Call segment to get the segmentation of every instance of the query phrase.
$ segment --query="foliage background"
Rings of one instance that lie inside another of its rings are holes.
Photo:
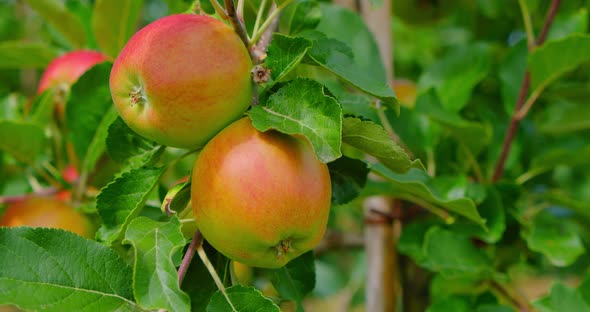
[[[315,286],[286,301],[302,301],[307,310],[364,310],[367,267],[363,238],[364,229],[363,200],[372,194],[397,197],[393,218],[398,230],[398,278],[402,291],[398,304],[406,311],[590,311],[590,287],[587,281],[590,214],[590,112],[587,101],[590,94],[588,16],[588,1],[576,0],[563,1],[543,47],[527,53],[527,36],[519,3],[511,0],[457,0],[453,1],[395,0],[392,11],[394,76],[416,85],[416,95],[395,89],[401,103],[400,113],[375,105],[374,99],[352,90],[350,82],[330,74],[326,69],[303,61],[288,77],[309,77],[323,83],[339,101],[346,116],[359,116],[392,129],[409,154],[423,162],[426,172],[414,167],[406,172],[394,172],[379,163],[370,167],[372,172],[385,178],[365,181],[366,169],[352,170],[357,163],[331,163],[331,172],[342,172],[342,194],[359,193],[357,199],[332,207],[328,236],[315,255]],[[185,10],[191,4],[180,1],[123,1],[114,8],[105,1],[30,1],[0,0],[0,138],[0,191],[3,197],[33,192],[28,176],[36,176],[46,162],[55,162],[50,148],[30,140],[26,150],[16,151],[8,138],[15,134],[2,121],[25,120],[37,115],[40,99],[34,96],[39,75],[50,60],[63,52],[80,48],[99,49],[113,57],[136,28],[169,14]],[[350,46],[358,71],[384,77],[384,69],[374,42],[360,18],[338,7],[322,1],[317,30]],[[493,182],[494,173],[526,69],[532,73],[532,88],[550,82],[518,129],[500,181]],[[144,189],[155,190],[136,200],[147,205],[136,225],[139,229],[151,220],[163,221],[158,205],[171,184],[189,172],[194,156],[187,157],[167,172],[143,172]],[[84,160],[90,184],[98,190],[107,185],[124,166],[133,167],[133,162],[119,164],[113,155],[99,157],[100,153]],[[97,99],[108,92],[108,65],[95,68],[77,88],[81,99],[97,106],[110,104]],[[280,304],[285,295],[272,290],[272,274],[258,269],[250,271],[249,282]],[[550,1],[525,0],[534,33],[541,32]],[[177,158],[184,152],[143,145],[141,157],[161,156],[164,162]],[[97,228],[101,224],[95,209],[98,203],[91,198],[79,208],[94,216]],[[248,1],[245,20],[253,20],[259,2]],[[182,285],[195,304],[203,290]],[[120,239],[107,225],[100,234],[106,241]],[[283,22],[278,30],[293,35],[297,31]],[[168,251],[172,254],[186,243],[183,236]],[[197,277],[208,274],[195,266],[187,275]],[[355,150],[342,153],[373,163]],[[487,231],[477,224],[480,216],[487,220]],[[107,89],[95,88],[94,81],[101,81]],[[94,10],[102,11],[104,21],[94,15]],[[282,308],[294,307],[292,302],[284,302]],[[89,113],[83,109],[71,116]],[[178,265],[178,254],[171,259]],[[125,23],[112,25],[113,19]],[[65,164],[53,163],[58,169]],[[113,199],[103,194],[104,201]],[[311,274],[302,279],[309,282]]]

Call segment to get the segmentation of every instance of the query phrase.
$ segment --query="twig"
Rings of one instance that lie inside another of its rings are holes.
[[[254,65],[261,64],[266,57],[266,52],[272,40],[272,33],[278,28],[278,24],[280,16],[280,14],[274,18],[269,26],[260,37],[260,39],[253,45],[252,49],[252,53],[255,58],[253,61]],[[269,11],[271,14],[277,9],[276,4],[273,3]]]
[[[197,246],[201,244],[202,236],[199,230],[197,230],[184,256],[181,264],[178,271],[178,275],[179,285],[182,285],[185,276],[187,272],[194,255],[197,249]]]
[[[520,122],[525,116],[528,111],[526,111],[524,116],[518,113],[525,104],[530,87],[530,74],[527,70],[520,89],[519,95],[507,132],[506,132],[500,156],[496,165],[492,179],[492,182],[497,182],[502,177],[506,160],[510,151],[511,145],[517,130]],[[546,16],[545,22],[541,32],[537,40],[537,45],[541,45],[545,40],[561,2],[561,0],[553,0]],[[534,103],[534,100],[526,105],[531,107]]]
[[[531,51],[535,46],[535,41],[534,34],[532,28],[532,24],[530,15],[527,4],[526,5],[526,0],[518,0],[521,11],[524,25],[527,36],[527,43],[529,51]]]
[[[511,292],[505,287],[497,282],[492,280],[490,283],[490,287],[500,296],[510,303],[512,306],[522,312],[533,312],[537,310],[529,303],[527,299],[522,296],[515,294]]]
[[[237,13],[234,5],[233,0],[224,0],[225,8],[228,17],[235,31],[238,35],[244,44],[248,48],[249,46],[249,39],[246,30]],[[211,0],[212,2],[217,0]]]
[[[262,25],[258,30],[258,31],[252,34],[252,38],[250,42],[250,46],[254,45],[259,39],[266,30],[278,17],[283,8],[290,4],[292,0],[285,0],[281,5],[277,7],[274,11],[270,12],[267,18]]]

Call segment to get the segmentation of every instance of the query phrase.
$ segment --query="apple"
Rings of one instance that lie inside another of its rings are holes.
[[[159,19],[140,30],[127,43],[115,61],[110,76],[111,93],[116,107],[121,117],[131,129],[139,134],[160,144],[175,147],[192,149],[204,146],[207,141],[229,124],[240,118],[251,103],[253,92],[250,72],[252,65],[247,49],[233,29],[224,23],[210,16],[190,14],[176,14]]]
[[[66,53],[53,60],[48,66],[41,77],[37,92],[39,94],[43,93],[48,88],[64,86],[69,89],[69,86],[77,81],[79,77],[83,75],[86,71],[95,65],[108,59],[105,56],[99,52],[86,50],[79,50]]]
[[[288,135],[275,131],[260,132],[253,127],[249,118],[243,118],[230,125],[209,141],[197,158],[193,169],[191,191],[192,206],[196,223],[204,238],[216,249],[229,258],[249,266],[267,268],[280,268],[291,260],[315,247],[321,239],[326,229],[331,201],[331,184],[327,165],[318,160],[307,139]]]
[[[106,61],[107,57],[99,52],[87,50],[79,50],[66,53],[58,57],[51,62],[42,74],[37,91],[38,95],[50,88],[57,88],[62,95],[62,97],[69,92],[70,86],[74,83],[88,70],[96,64]],[[64,106],[65,100],[57,101],[56,109],[58,116],[63,119],[64,113]]]
[[[86,237],[90,237],[89,224],[85,217],[65,202],[56,198],[35,196],[30,196],[22,200],[11,204],[4,212],[0,220],[0,226],[13,227],[21,226],[42,227],[57,228],[67,230]]]
[[[415,106],[415,103],[417,95],[417,85],[413,81],[405,79],[397,79],[393,81],[393,89],[401,105],[405,106],[411,109]]]

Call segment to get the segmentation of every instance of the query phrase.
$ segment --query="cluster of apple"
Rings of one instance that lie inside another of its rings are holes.
[[[110,77],[110,88],[114,103],[121,117],[132,130],[146,138],[163,145],[200,151],[192,172],[191,189],[191,202],[196,224],[206,240],[215,248],[229,258],[251,266],[277,268],[317,245],[325,232],[331,201],[331,184],[327,166],[317,158],[310,143],[303,137],[287,135],[273,130],[261,132],[254,128],[249,118],[245,114],[252,102],[253,84],[251,76],[252,62],[248,50],[233,29],[225,23],[207,15],[179,14],[162,18],[143,28],[130,39],[114,62]],[[42,79],[40,90],[60,84],[66,88],[90,67],[105,60],[99,52],[80,51],[64,55],[48,67],[47,72],[53,72],[53,80]],[[68,224],[84,224],[68,218],[63,224],[45,222],[27,225],[59,227],[83,234],[80,229],[68,228]],[[76,213],[71,209],[64,209],[55,202],[45,209],[59,209]],[[23,225],[27,222],[3,221],[4,225]],[[11,206],[3,219],[11,218]],[[13,209],[23,210],[22,203]]]
[[[252,63],[247,49],[233,29],[221,21],[205,15],[179,14],[160,19],[145,27],[131,38],[114,62],[110,80],[111,92],[118,112],[130,128],[146,138],[167,146],[201,150],[192,170],[191,201],[196,223],[204,238],[219,251],[230,258],[252,266],[274,268],[283,266],[291,259],[311,249],[319,242],[326,228],[330,206],[331,192],[330,176],[326,165],[318,160],[310,144],[304,139],[273,131],[259,132],[244,114],[252,102],[253,89],[251,75]]]

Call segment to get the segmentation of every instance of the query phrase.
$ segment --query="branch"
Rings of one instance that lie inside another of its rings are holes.
[[[225,7],[227,15],[235,31],[238,35],[246,47],[247,49],[249,46],[249,39],[246,30],[237,13],[234,5],[233,0],[224,0]],[[215,1],[217,0],[210,0]]]
[[[519,113],[521,109],[526,102],[530,87],[530,73],[526,71],[520,90],[519,95],[507,132],[506,132],[500,156],[496,165],[492,179],[492,182],[497,182],[502,177],[506,160],[510,151],[511,145],[517,130],[520,122],[528,112],[528,108],[524,115]],[[547,14],[542,30],[537,40],[537,45],[543,44],[559,7],[561,0],[553,0]],[[536,98],[529,102],[527,106],[532,106]]]
[[[202,236],[199,230],[197,230],[184,256],[180,268],[179,266],[178,275],[179,285],[182,285],[185,276],[187,272],[193,257],[196,251],[202,240]]]
[[[507,301],[515,308],[519,311],[524,312],[532,312],[536,310],[528,301],[525,297],[519,294],[510,291],[504,286],[494,280],[490,281],[490,286],[493,290],[497,292],[498,295]]]

